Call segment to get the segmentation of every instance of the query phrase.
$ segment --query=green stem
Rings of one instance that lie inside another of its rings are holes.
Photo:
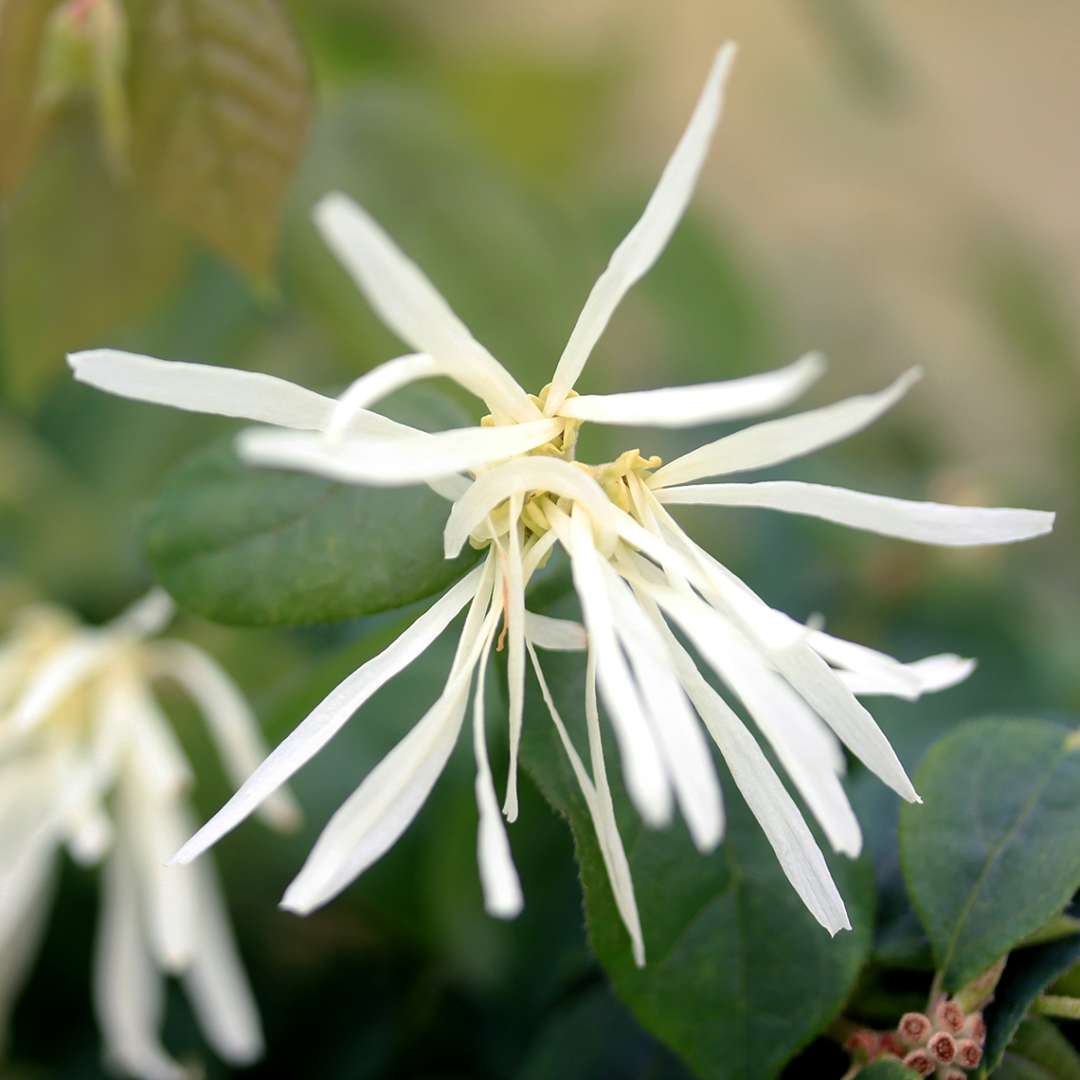
[[[1080,1020],[1080,998],[1057,995],[1044,994],[1039,996],[1034,1003],[1034,1011],[1045,1016],[1066,1019]]]

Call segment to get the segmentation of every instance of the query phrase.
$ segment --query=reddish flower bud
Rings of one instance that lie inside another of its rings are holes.
[[[967,1069],[975,1069],[980,1064],[983,1052],[982,1046],[974,1039],[961,1039],[957,1046],[956,1059],[957,1063]]]
[[[957,1050],[957,1043],[953,1036],[947,1031],[938,1031],[929,1039],[926,1049],[936,1062],[946,1065],[952,1063],[956,1056]]]
[[[851,1034],[845,1041],[844,1045],[849,1054],[860,1061],[872,1059],[879,1052],[880,1038],[877,1033],[869,1029],[859,1029]]]
[[[968,1016],[965,1026],[965,1034],[980,1044],[984,1043],[986,1035],[986,1027],[981,1012],[977,1012]]]
[[[938,1027],[955,1035],[963,1030],[966,1019],[965,1013],[955,1001],[946,1000],[941,1002],[936,1008],[934,1014]]]
[[[879,1053],[893,1055],[899,1058],[903,1057],[908,1047],[900,1036],[892,1032],[886,1032],[881,1035]]]
[[[898,1035],[909,1044],[924,1045],[931,1032],[932,1025],[928,1017],[922,1013],[908,1012],[902,1017],[897,1029]]]
[[[920,1048],[911,1051],[904,1058],[902,1063],[922,1077],[929,1077],[935,1071],[935,1063],[926,1050]]]
[[[967,1076],[962,1070],[951,1068],[939,1074],[941,1080],[967,1080]]]

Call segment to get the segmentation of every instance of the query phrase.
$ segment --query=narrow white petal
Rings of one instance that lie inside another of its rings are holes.
[[[27,732],[37,727],[55,710],[63,706],[68,695],[99,666],[108,653],[112,644],[104,634],[89,631],[81,634],[69,645],[50,657],[36,670],[22,694],[11,709],[10,722],[15,731]]]
[[[507,463],[481,475],[452,508],[444,531],[444,553],[449,558],[456,556],[470,535],[496,506],[515,494],[532,490],[549,492],[569,499],[589,513],[602,550],[614,549],[615,536],[612,524],[612,504],[598,483],[581,469],[567,462],[549,457],[537,456]]]
[[[585,514],[575,506],[571,522],[572,538],[571,563],[574,583],[582,608],[587,629],[596,654],[600,690],[619,744],[627,791],[645,821],[653,827],[663,826],[671,819],[672,793],[663,767],[661,754],[616,636],[614,614],[611,609],[603,569]]]
[[[154,966],[143,937],[140,921],[138,885],[123,847],[116,847],[106,864],[93,977],[95,1010],[105,1043],[106,1056],[116,1069],[145,1080],[184,1080],[188,1073],[167,1055],[159,1041],[158,1032],[163,1012],[163,979]]]
[[[844,903],[818,845],[794,803],[759,746],[724,700],[704,679],[685,650],[669,632],[666,639],[684,687],[717,745],[745,801],[762,828],[787,878],[808,909],[830,934],[852,927]]]
[[[209,1042],[224,1061],[239,1066],[250,1064],[263,1055],[264,1043],[261,1023],[251,988],[241,962],[215,874],[208,859],[189,869],[195,877],[198,892],[200,917],[196,944],[192,961],[182,975],[184,986],[200,1025]]]
[[[718,52],[690,121],[663,173],[641,217],[614,252],[608,265],[593,287],[557,365],[547,403],[548,414],[559,410],[583,369],[592,350],[618,305],[629,290],[652,266],[666,245],[688,205],[722,109],[724,86],[734,58],[735,48],[729,42]]]
[[[314,221],[330,247],[386,325],[418,352],[429,354],[445,365],[444,372],[490,405],[492,410],[523,421],[535,418],[539,411],[510,374],[478,343],[416,264],[409,259],[364,209],[342,193],[331,193],[319,201],[314,212]]]
[[[836,775],[828,746],[823,744],[814,716],[800,698],[770,671],[728,622],[703,604],[657,591],[657,599],[671,613],[717,673],[742,700],[836,850],[853,857],[860,853],[862,840],[859,825]]]
[[[392,439],[353,439],[336,445],[319,436],[265,429],[250,429],[239,433],[236,444],[240,457],[253,465],[301,470],[343,481],[375,485],[395,485],[421,482],[450,476],[522,454],[555,438],[561,433],[563,421],[552,419],[494,427],[461,428],[432,434],[424,433]]]
[[[1055,517],[1054,513],[1012,508],[981,508],[912,501],[876,495],[829,486],[791,481],[774,481],[748,484],[706,484],[664,489],[657,493],[661,501],[670,504],[700,504],[773,509],[810,516],[850,527],[911,541],[944,546],[972,546],[1022,541],[1051,532]]]
[[[475,789],[479,817],[477,847],[478,862],[486,909],[493,917],[512,918],[522,911],[523,901],[520,883],[513,861],[509,843],[498,805],[487,751],[484,708],[485,676],[494,631],[486,640],[479,664],[473,711],[473,741],[477,770]]]
[[[587,712],[591,747],[595,761],[599,756],[599,768],[596,773],[599,790],[591,781],[555,705],[534,647],[528,642],[528,649],[543,699],[571,764],[591,817],[617,909],[631,939],[633,956],[638,967],[645,965],[645,949],[629,866],[618,830],[603,764],[603,756],[595,689],[595,665],[591,657],[587,669]]]
[[[0,927],[0,1056],[5,1053],[12,1010],[36,956],[48,921],[56,875],[53,871],[51,859],[41,866],[32,890],[27,893],[27,902],[19,907],[18,917],[7,933]]]
[[[824,359],[818,354],[808,354],[786,368],[744,378],[696,385],[603,395],[588,395],[568,398],[559,409],[559,415],[592,422],[661,427],[683,427],[758,415],[785,406],[798,397],[821,376],[825,369]]]
[[[373,405],[411,382],[441,374],[439,366],[433,358],[425,354],[411,354],[387,361],[356,379],[338,399],[332,418],[326,429],[327,437],[338,438],[359,434],[372,434],[366,428],[365,418]],[[360,421],[360,431],[355,430],[356,421]]]
[[[882,688],[882,692],[910,699],[917,698],[922,690],[921,679],[908,666],[888,655],[859,644],[842,639],[818,629],[809,631],[806,640],[815,651],[831,664]]]
[[[389,752],[331,818],[301,870],[286,891],[281,907],[305,915],[332,899],[392,846],[418,813],[443,770],[460,732],[465,712],[470,681],[486,637],[495,627],[499,612],[494,606],[455,667],[442,695],[411,731]]]
[[[526,611],[525,616],[525,629],[527,639],[540,648],[550,651],[583,651],[587,645],[587,635],[585,629],[580,623],[570,620],[566,620]]]
[[[611,570],[606,575],[619,638],[628,656],[648,710],[654,737],[661,752],[678,805],[694,842],[700,851],[709,852],[719,843],[723,830],[723,813],[720,789],[707,744],[667,657],[664,642],[623,581]]]
[[[154,588],[132,604],[104,628],[110,633],[144,638],[153,636],[165,629],[175,614],[176,606],[170,595],[160,588]]]
[[[272,793],[321,749],[377,690],[414,660],[438,637],[475,593],[489,567],[485,564],[471,571],[450,589],[385,650],[365,664],[340,684],[283,740],[217,814],[206,823],[174,856],[174,862],[190,862],[242,821]]]
[[[865,428],[894,405],[921,376],[921,369],[915,368],[907,372],[886,389],[878,393],[859,396],[793,416],[761,423],[739,431],[690,452],[659,469],[648,482],[653,489],[688,483],[706,477],[769,467],[809,453],[846,438]]]
[[[510,498],[509,540],[504,577],[504,617],[508,631],[507,684],[508,688],[508,777],[503,811],[510,822],[516,821],[518,814],[517,776],[524,709],[525,669],[525,588],[519,522],[522,506],[522,494],[517,493]]]
[[[256,717],[242,694],[224,670],[205,652],[186,642],[171,641],[153,644],[151,653],[156,672],[174,678],[190,695],[199,708],[213,737],[230,780],[238,788],[254,773],[268,753]],[[286,831],[295,828],[301,820],[300,809],[290,791],[282,788],[268,796],[259,810],[268,824]]]
[[[123,397],[193,411],[247,419],[278,426],[308,430],[322,430],[330,420],[335,404],[332,399],[270,375],[208,365],[165,360],[109,349],[99,349],[70,354],[68,360],[76,380]]]
[[[897,689],[891,680],[882,678],[880,673],[867,670],[861,671],[839,671],[838,675],[846,687],[856,696],[890,695],[913,700],[925,693],[945,690],[965,680],[975,669],[976,661],[951,654],[941,654],[903,665],[904,671],[916,683],[916,691],[904,693]]]

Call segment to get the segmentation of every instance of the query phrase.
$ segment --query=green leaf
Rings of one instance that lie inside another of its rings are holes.
[[[31,159],[46,118],[36,103],[39,66],[48,17],[59,0],[14,0],[0,3],[0,148],[0,200],[11,193]]]
[[[303,149],[310,109],[307,73],[291,26],[275,0],[139,0],[133,6],[132,110],[134,163],[138,184],[168,213],[238,267],[257,277],[265,276],[270,266],[282,201]]]
[[[1065,907],[1080,882],[1080,757],[1065,728],[1044,720],[988,720],[968,724],[938,742],[927,755],[914,781],[926,805],[906,805],[901,812],[900,840],[902,869],[912,902],[929,936],[936,962],[948,988],[953,991],[979,974]]]
[[[6,339],[5,384],[14,401],[24,407],[34,404],[55,381],[70,378],[64,359],[66,350],[88,346],[118,332],[159,303],[185,267],[188,248],[181,233],[129,189],[118,185],[103,161],[94,119],[88,109],[72,108],[60,116],[13,200],[1,240],[0,293],[2,330]]]
[[[1080,1057],[1068,1040],[1054,1024],[1040,1017],[1033,1017],[1024,1021],[1016,1037],[1006,1053],[1000,1067],[993,1072],[994,1080],[1080,1080]],[[985,1069],[979,1076],[986,1076]]]
[[[984,1061],[986,1069],[991,1072],[999,1064],[1006,1049],[1035,1000],[1048,986],[1080,960],[1080,934],[1069,938],[1030,948],[1021,949],[1010,956],[1004,972],[995,990],[993,1001],[985,1012],[987,1027],[987,1040]]]
[[[182,606],[215,621],[237,625],[291,625],[337,620],[397,608],[438,591],[460,576],[476,557],[471,549],[453,561],[443,558],[442,535],[449,504],[423,485],[392,489],[343,484],[305,474],[249,467],[237,459],[229,438],[197,454],[170,476],[145,525],[145,548],[155,576]]]
[[[760,829],[730,783],[725,786],[727,826],[722,846],[709,856],[696,852],[682,824],[663,830],[646,830],[624,800],[616,774],[612,777],[621,832],[631,866],[647,952],[647,966],[635,968],[628,937],[617,914],[590,818],[548,715],[534,693],[526,719],[522,760],[551,804],[569,819],[580,865],[590,940],[616,991],[642,1025],[677,1052],[699,1076],[715,1080],[768,1080],[842,1008],[866,957],[870,941],[873,901],[869,867],[837,860],[833,866],[856,930],[831,938],[808,914],[784,877]],[[543,663],[555,699],[571,733],[583,728],[584,673],[581,658],[549,654]],[[616,756],[609,741],[608,770],[617,774]]]
[[[918,1074],[904,1065],[901,1061],[894,1059],[883,1059],[872,1063],[857,1073],[858,1080],[916,1080]]]

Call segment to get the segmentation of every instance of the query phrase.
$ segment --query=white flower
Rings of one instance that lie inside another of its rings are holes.
[[[821,375],[823,361],[810,355],[779,371],[727,382],[602,396],[577,396],[572,388],[619,301],[659,256],[688,202],[718,118],[733,46],[719,52],[694,114],[640,220],[618,248],[589,296],[547,389],[531,397],[468,331],[431,284],[363,210],[342,195],[329,195],[316,207],[316,224],[382,319],[417,352],[392,360],[358,379],[337,402],[266,376],[98,350],[71,357],[77,379],[126,396],[270,423],[240,435],[239,450],[252,463],[298,469],[362,484],[429,483],[453,501],[445,532],[446,555],[455,556],[467,541],[488,551],[485,558],[387,649],[348,678],[278,746],[222,810],[180,850],[178,861],[189,862],[232,828],[322,747],[377,689],[419,655],[466,605],[469,611],[446,686],[439,699],[332,818],[283,902],[301,913],[325,903],[388,849],[418,812],[451,752],[465,719],[473,680],[480,869],[488,911],[511,916],[521,908],[521,892],[497,806],[484,737],[482,678],[501,622],[508,644],[510,759],[504,813],[516,818],[516,772],[527,662],[532,666],[594,822],[615,898],[640,964],[645,951],[627,861],[617,830],[606,774],[597,699],[603,701],[613,729],[630,797],[649,825],[664,825],[677,807],[702,852],[718,843],[724,826],[720,791],[699,721],[716,744],[799,896],[830,933],[850,926],[844,905],[814,838],[756,740],[700,671],[677,630],[749,713],[835,849],[852,857],[860,852],[860,829],[840,783],[845,746],[905,799],[918,799],[901,763],[857,695],[890,694],[912,699],[962,680],[974,665],[953,655],[906,663],[797,623],[775,610],[686,536],[667,510],[679,502],[764,507],[811,515],[888,535],[936,544],[1003,544],[1049,531],[1052,514],[917,503],[796,482],[694,484],[700,480],[779,464],[857,433],[894,404],[917,377],[913,371],[884,391],[741,430],[663,466],[633,450],[595,468],[573,460],[578,429],[584,421],[673,427],[754,416],[789,404]],[[490,412],[479,427],[430,434],[396,425],[370,408],[408,382],[438,375],[453,379],[482,400]],[[587,650],[586,725],[589,763],[582,761],[545,685],[538,649]],[[558,544],[569,557],[585,627],[527,612],[525,587]]]
[[[0,652],[0,1026],[2,1030],[44,928],[60,848],[83,864],[105,863],[94,976],[94,1002],[109,1062],[122,1072],[147,1080],[180,1080],[189,1075],[162,1047],[157,1033],[163,1019],[165,974],[180,977],[207,1038],[224,1060],[241,1065],[255,1060],[262,1052],[261,1022],[236,950],[212,865],[167,868],[166,861],[193,826],[184,794],[192,779],[188,763],[152,693],[151,680],[165,676],[182,685],[202,711],[228,771],[238,781],[246,777],[266,753],[252,715],[236,687],[207,654],[183,641],[149,641],[172,616],[172,602],[156,590],[106,627],[90,630],[59,609],[40,607],[24,610]],[[299,813],[284,789],[264,805],[271,824],[289,826]]]

